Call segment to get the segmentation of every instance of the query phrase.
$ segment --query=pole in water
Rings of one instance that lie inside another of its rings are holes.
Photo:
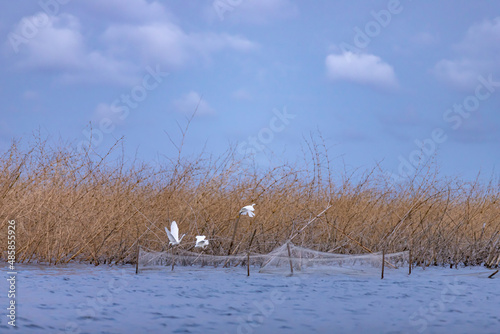
[[[293,266],[291,256],[291,252],[289,242],[287,242],[287,247],[288,251],[289,261],[291,271],[291,275],[293,275]]]
[[[384,275],[385,259],[385,246],[383,249],[382,260],[382,264],[381,279],[384,279]]]
[[[250,276],[250,248],[251,246],[256,233],[256,229],[255,229],[250,240],[247,251],[247,276]]]
[[[410,248],[409,253],[409,271],[408,275],[412,274],[411,273],[412,265],[412,252]]]
[[[136,274],[138,274],[139,268],[139,261],[140,249],[139,242],[137,242],[137,246],[136,261]]]
[[[247,276],[250,276],[250,255],[248,251],[247,254]]]
[[[499,271],[498,269],[490,275],[489,274],[488,278],[492,279],[494,275],[495,276]]]
[[[228,257],[232,254],[231,253],[233,246],[237,230],[240,217],[241,217],[241,214],[238,214],[237,220],[236,220],[233,233],[228,251],[227,255]],[[225,263],[223,267],[226,267],[229,262],[229,258],[228,258]]]
[[[171,270],[173,271],[174,269],[176,256],[175,256],[176,254],[174,252],[174,247],[172,247],[172,255],[173,253],[172,260],[172,265]]]

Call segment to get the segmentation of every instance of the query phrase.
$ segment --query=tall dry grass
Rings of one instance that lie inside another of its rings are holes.
[[[265,253],[280,245],[326,207],[332,205],[329,210],[294,239],[294,243],[326,252],[357,253],[376,251],[396,252],[411,249],[414,263],[424,265],[476,265],[496,262],[500,248],[500,183],[496,181],[486,184],[441,178],[437,172],[428,166],[423,166],[413,178],[402,184],[395,184],[377,167],[364,173],[339,173],[332,166],[323,145],[310,141],[305,156],[306,168],[285,164],[264,170],[238,157],[232,149],[218,157],[203,154],[187,159],[182,157],[181,148],[177,158],[160,165],[151,165],[116,157],[120,142],[102,157],[90,149],[79,152],[64,145],[52,146],[42,140],[37,140],[27,148],[21,148],[17,142],[1,155],[0,164],[0,234],[1,245],[7,245],[7,225],[9,220],[16,220],[17,262],[42,262],[54,264],[81,261],[97,264],[135,262],[136,242],[152,250],[167,249],[168,242],[164,229],[173,220],[177,220],[182,233],[187,233],[181,246],[187,249],[194,246],[194,235],[204,234],[211,240],[207,253],[226,255],[239,209],[246,204],[257,203],[255,219],[245,216],[240,219],[233,252],[245,251],[254,230],[253,251]]]

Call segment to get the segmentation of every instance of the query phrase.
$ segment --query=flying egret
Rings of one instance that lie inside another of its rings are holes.
[[[206,240],[206,236],[202,235],[203,236],[196,236],[196,241],[195,248],[202,247],[200,248],[204,248],[210,243],[208,242],[210,241]]]
[[[171,224],[171,228],[170,232],[165,226],[165,230],[170,241],[170,243],[168,244],[175,245],[173,246],[180,244],[181,241],[185,234],[182,235],[180,239],[179,238],[179,230],[176,222],[174,220]]]
[[[255,217],[254,208],[255,203],[253,204],[246,206],[244,206],[239,212],[238,216],[234,225],[234,229],[227,255],[231,255],[231,252],[233,247],[240,218],[243,215],[247,215],[250,217]],[[229,263],[229,258],[224,265],[225,268],[228,263]]]
[[[254,205],[256,204],[252,204],[252,205],[245,206],[240,210],[239,215],[248,215],[249,217],[253,217],[255,216],[254,209]]]

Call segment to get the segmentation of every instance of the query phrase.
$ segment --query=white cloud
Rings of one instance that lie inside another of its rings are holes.
[[[480,64],[477,64],[469,59],[464,58],[457,60],[451,60],[443,59],[436,64],[433,71],[436,76],[441,80],[456,88],[467,90],[472,87],[477,86],[477,79],[479,75],[479,67],[484,67]]]
[[[200,94],[194,91],[191,91],[173,102],[174,109],[179,112],[190,115],[196,111],[196,115],[213,115],[215,112],[209,105],[200,95]]]
[[[88,49],[82,30],[82,26],[78,18],[72,15],[63,13],[57,16],[48,17],[48,21],[44,27],[39,29],[35,36],[19,47],[20,51],[17,67],[24,70],[40,71],[58,75],[59,79],[65,82],[83,82],[98,83],[109,82],[127,84],[132,83],[137,70],[136,65],[107,56],[101,51]],[[21,34],[21,22],[15,32]],[[40,13],[35,16],[24,18],[31,21]]]
[[[153,62],[171,67],[177,68],[191,61],[195,61],[201,56],[208,58],[214,53],[226,49],[241,52],[247,52],[257,48],[256,44],[242,37],[227,34],[205,33],[196,33],[188,34],[175,24],[166,22],[143,25],[115,25],[108,28],[102,37],[103,41],[107,44],[111,53],[118,57],[125,54],[131,57],[136,57],[143,63],[149,63]]]
[[[191,55],[187,46],[187,36],[180,28],[173,24],[169,23],[154,23],[147,25],[114,25],[108,28],[103,34],[101,39],[107,46],[110,53],[117,57],[134,56],[145,62],[160,62],[169,66],[179,66],[186,62]]]
[[[259,46],[257,44],[239,36],[231,35],[224,33],[220,34],[210,33],[204,33],[202,34],[194,34],[190,36],[190,44],[193,49],[197,49],[201,51],[207,51],[211,52],[221,50],[226,48],[231,49],[242,52],[246,52],[254,50]]]
[[[227,50],[235,52],[249,52],[259,47],[255,43],[243,37],[224,33],[203,32],[189,33],[173,22],[162,5],[154,1],[134,0],[122,6],[118,6],[119,16],[134,16],[137,20],[106,23],[102,25],[90,26],[92,22],[80,19],[70,14],[64,13],[48,18],[48,22],[31,38],[19,46],[20,53],[12,58],[19,69],[46,72],[67,83],[109,83],[129,85],[140,79],[141,73],[146,66],[156,64],[166,69],[179,68],[183,66],[201,61],[210,61],[215,53]],[[112,7],[93,0],[86,5],[96,10],[111,11]],[[23,18],[18,25],[16,32],[21,35],[23,20],[33,21],[35,16]],[[113,4],[119,2],[112,0]]]
[[[498,56],[498,52],[500,52],[500,17],[493,20],[485,20],[478,24],[472,25],[468,30],[463,40],[455,47],[460,51],[473,55],[485,57],[494,56],[492,55]]]
[[[384,62],[377,56],[370,54],[355,54],[351,52],[345,52],[342,54],[331,54],[326,57],[326,64],[327,76],[334,81],[346,81],[378,88],[387,89],[392,89],[398,87],[398,83],[392,66]]]
[[[500,64],[497,57],[500,53],[500,17],[493,20],[486,20],[469,28],[462,41],[453,47],[457,54],[456,58],[448,59],[443,59],[436,63],[433,69],[433,73],[441,80],[453,87],[462,90],[469,90],[477,86],[477,79],[479,75],[500,73]]]
[[[68,14],[60,14],[62,15],[49,17],[45,15],[47,22],[45,26],[36,31],[37,32],[32,38],[28,38],[25,44],[20,47],[21,53],[25,57],[21,62],[22,67],[34,68],[44,70],[48,70],[64,68],[73,68],[81,66],[81,57],[84,53],[85,45],[83,37],[80,31],[80,21],[75,17]],[[34,22],[37,17],[41,17],[44,13],[38,13],[36,15],[24,18],[18,25],[14,33],[20,36],[24,36],[22,28],[25,21]]]

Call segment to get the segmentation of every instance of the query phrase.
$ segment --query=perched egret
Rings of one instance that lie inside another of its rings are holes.
[[[174,220],[171,224],[171,228],[170,232],[165,226],[165,230],[170,241],[170,244],[175,246],[176,245],[180,244],[181,241],[185,234],[182,235],[180,239],[179,238],[179,230],[176,222]]]
[[[251,204],[253,205],[249,205],[242,208],[239,213],[241,215],[248,215],[250,217],[254,217],[255,215],[254,211],[254,207],[252,207],[256,204]]]
[[[195,247],[197,248],[199,247],[204,248],[210,243],[208,242],[210,241],[206,240],[206,236],[202,235],[203,236],[196,236],[196,242]]]

